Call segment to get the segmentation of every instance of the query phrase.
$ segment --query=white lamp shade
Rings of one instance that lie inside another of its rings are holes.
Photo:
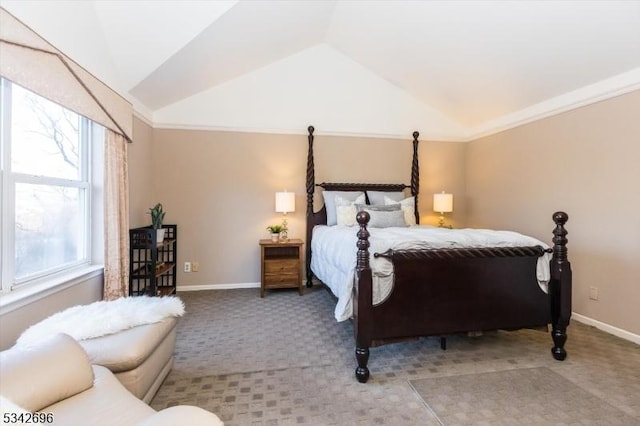
[[[445,192],[434,194],[433,203],[433,210],[440,213],[451,212],[453,211],[453,195],[449,193],[444,193]]]
[[[275,211],[281,213],[287,213],[295,211],[295,193],[291,192],[288,192],[277,192],[275,195]]]

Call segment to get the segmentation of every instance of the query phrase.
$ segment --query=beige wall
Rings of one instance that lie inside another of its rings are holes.
[[[574,272],[573,310],[580,315],[640,335],[640,314],[636,308],[640,299],[640,214],[640,192],[634,188],[640,180],[640,121],[635,116],[640,108],[640,92],[634,92],[464,144],[460,143],[422,141],[420,147],[421,175],[420,213],[424,223],[435,224],[438,216],[432,212],[432,193],[444,190],[454,193],[454,213],[446,217],[456,227],[470,226],[517,230],[551,243],[552,213],[558,209],[569,212],[569,250]],[[179,286],[256,284],[259,280],[258,239],[267,237],[265,226],[281,221],[274,210],[274,192],[285,189],[296,192],[296,212],[289,216],[291,237],[304,236],[306,136],[253,133],[153,129],[136,119],[134,141],[130,148],[132,226],[147,225],[146,209],[158,200],[165,205],[167,223],[179,224],[179,262],[198,261],[200,272],[178,275]],[[409,182],[411,136],[404,140],[327,136],[316,130],[316,181]],[[599,301],[588,300],[589,287],[598,287]]]
[[[307,139],[305,135],[283,135],[256,133],[197,131],[154,129],[153,134],[153,165],[151,169],[154,200],[162,202],[167,212],[165,222],[179,225],[178,260],[180,266],[186,261],[198,261],[200,272],[184,274],[179,267],[178,286],[240,284],[254,284],[259,282],[259,262],[258,239],[269,237],[265,226],[282,221],[280,216],[274,212],[274,193],[285,189],[296,193],[296,212],[288,216],[290,238],[304,238],[306,201],[305,190]],[[317,132],[315,145],[316,161],[316,182],[328,181],[391,182],[409,183],[412,146],[410,134],[406,140],[325,136]],[[431,193],[444,189],[460,193],[464,192],[463,164],[464,144],[433,142],[421,142],[421,192],[428,195],[419,203],[426,223],[435,223],[437,219],[430,210],[432,206]],[[451,219],[462,222],[464,202]],[[131,199],[136,201],[139,188],[131,191]],[[137,167],[136,159],[130,157],[130,169]]]
[[[453,194],[453,213],[445,213],[445,225],[452,225],[456,228],[466,227],[466,213],[467,209],[465,160],[466,143],[440,142],[428,142],[423,144],[419,152],[420,166],[420,186],[421,200],[419,208],[421,215],[421,224],[438,225],[439,213],[433,213],[433,194],[443,191]]]
[[[102,299],[103,281],[103,275],[101,271],[86,278],[75,280],[69,287],[51,292],[42,298],[10,311],[5,312],[0,315],[0,351],[12,346],[23,331],[32,325],[56,313],[72,306],[88,304]]]
[[[568,224],[569,254],[574,274],[573,287],[573,309],[576,313],[640,335],[640,189],[640,91],[627,94],[471,142],[466,151],[467,197],[467,220],[469,225],[511,229],[530,234],[551,243],[552,215],[555,210],[565,210],[570,216]],[[599,301],[589,300],[589,287],[598,287]]]
[[[129,205],[130,209],[129,219],[131,228],[145,226],[151,223],[149,215],[146,214],[149,208],[155,205],[154,198],[152,181],[153,177],[152,168],[154,151],[152,143],[153,139],[153,129],[143,121],[134,116],[133,130],[134,128],[133,143],[128,144]]]

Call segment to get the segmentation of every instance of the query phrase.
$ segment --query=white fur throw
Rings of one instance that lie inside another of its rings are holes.
[[[65,333],[77,340],[82,340],[111,334],[140,325],[158,322],[170,316],[182,316],[184,312],[184,304],[178,297],[172,296],[160,297],[138,296],[136,297],[125,297],[112,301],[100,301],[87,305],[81,305],[72,307],[57,313],[30,327],[17,339],[17,344],[23,346],[29,346],[40,341],[44,338],[59,333]]]

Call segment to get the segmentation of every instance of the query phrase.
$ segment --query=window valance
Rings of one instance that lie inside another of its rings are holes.
[[[124,136],[128,141],[132,140],[133,117],[131,104],[112,89],[54,47],[7,11],[0,7],[0,75],[5,78],[94,121]]]

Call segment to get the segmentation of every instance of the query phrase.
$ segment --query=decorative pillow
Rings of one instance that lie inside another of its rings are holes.
[[[406,225],[410,226],[412,225],[416,225],[415,210],[415,198],[411,197],[398,201],[386,196],[385,195],[384,200],[385,205],[400,205],[402,210],[404,214],[404,218]]]
[[[370,206],[371,205],[385,205],[385,198],[389,198],[398,202],[405,198],[405,194],[401,191],[397,192],[375,191],[366,191]]]
[[[401,210],[401,206],[399,203],[386,205],[371,205],[356,203],[355,206],[358,212],[363,210],[370,211],[397,211]]]
[[[54,334],[31,346],[21,346],[15,345],[7,350],[0,352],[0,361],[1,393],[8,399],[31,412],[39,411],[48,406],[82,392],[92,387],[94,380],[94,373],[88,355],[80,345],[71,337],[65,334]]]
[[[10,413],[23,414],[29,413],[29,411],[22,407],[16,404],[7,398],[0,395],[0,414]]]
[[[322,191],[327,214],[327,225],[337,225],[337,215],[335,201],[335,197],[338,196],[350,201],[355,201],[360,195],[364,196],[364,191]]]
[[[368,227],[375,228],[400,227],[406,227],[403,211],[399,208],[401,206],[370,206],[366,205],[360,207],[359,211],[365,211],[369,213],[370,217]]]
[[[364,205],[366,195],[362,194],[353,201],[347,200],[339,196],[335,196],[336,213],[337,225],[350,226],[354,226],[356,222],[357,205]]]

